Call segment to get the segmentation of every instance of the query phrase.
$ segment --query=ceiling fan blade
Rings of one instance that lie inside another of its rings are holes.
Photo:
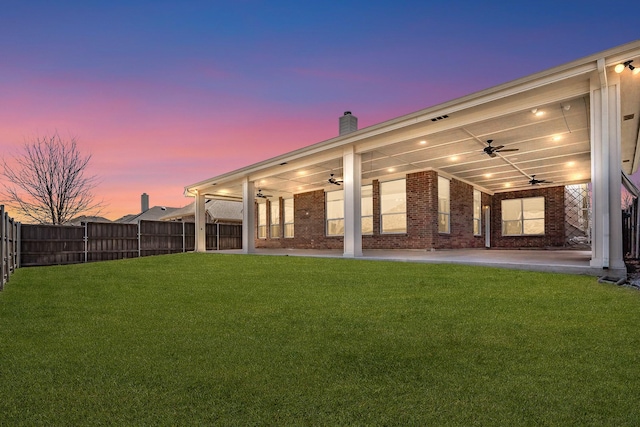
[[[503,147],[504,149],[504,145],[498,145],[500,146],[492,147],[494,151],[497,151],[502,149]]]
[[[492,152],[488,154],[490,155],[489,156],[493,158],[495,158],[497,156],[496,153]]]
[[[519,151],[519,149],[511,148],[513,149],[503,149],[497,150],[495,151],[502,152],[508,152]]]

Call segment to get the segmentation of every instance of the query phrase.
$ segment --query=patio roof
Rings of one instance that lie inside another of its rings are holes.
[[[291,197],[292,194],[333,187],[327,181],[331,173],[342,177],[342,158],[345,147],[353,146],[362,159],[362,183],[367,185],[372,179],[384,180],[402,176],[412,172],[432,169],[470,184],[490,194],[528,187],[532,175],[559,185],[589,182],[591,178],[590,96],[593,82],[603,78],[620,78],[622,171],[633,174],[639,166],[640,76],[627,71],[620,74],[613,73],[613,67],[621,62],[640,59],[640,41],[635,41],[588,57],[457,99],[278,156],[274,158],[186,186],[185,195],[203,194],[208,198],[242,199],[242,182],[246,179],[255,182],[256,187],[273,196]],[[492,139],[493,145],[518,150],[498,154],[492,158],[482,151]],[[598,60],[603,61],[607,71],[604,76],[598,69]]]

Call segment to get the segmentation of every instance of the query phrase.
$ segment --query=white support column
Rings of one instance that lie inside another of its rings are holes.
[[[603,58],[598,63],[599,74],[597,79],[592,79],[590,100],[591,106],[591,169],[592,191],[592,255],[590,266],[622,272],[626,269],[623,257],[622,236],[621,199],[621,143],[619,78],[615,75],[607,76]]]
[[[195,252],[206,252],[206,216],[205,203],[206,203],[204,195],[198,192],[195,197]]]
[[[345,224],[344,241],[344,257],[362,257],[362,236],[361,213],[361,155],[356,153],[354,147],[348,147],[344,149],[343,158],[343,173],[344,195],[344,220]]]
[[[255,240],[254,240],[256,231],[255,210],[255,184],[247,178],[243,182],[243,212],[242,235],[242,252],[246,254],[255,253]]]

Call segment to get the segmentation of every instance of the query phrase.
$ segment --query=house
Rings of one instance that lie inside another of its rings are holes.
[[[75,226],[80,226],[84,224],[89,222],[108,223],[113,222],[106,218],[100,216],[88,215],[81,215],[74,218],[66,223],[64,225]]]
[[[242,212],[242,202],[233,200],[216,200],[210,199],[205,201],[206,223],[241,224],[243,219]],[[161,217],[160,220],[169,221],[195,222],[195,202],[184,207],[177,209]]]
[[[340,248],[345,257],[361,257],[363,249],[536,248],[558,248],[579,244],[591,249],[590,267],[612,275],[627,274],[623,259],[620,189],[623,176],[637,172],[639,161],[640,67],[640,41],[635,41],[535,74],[359,130],[356,117],[348,111],[338,120],[340,136],[186,186],[184,194],[195,198],[196,250],[204,251],[205,200],[237,200],[243,202],[243,252],[250,253],[257,248]]]
[[[115,223],[130,224],[137,224],[140,220],[155,221],[161,220],[161,218],[179,209],[174,207],[157,206],[149,207],[149,197],[146,192],[141,195],[141,212],[137,214],[128,214],[114,221]]]

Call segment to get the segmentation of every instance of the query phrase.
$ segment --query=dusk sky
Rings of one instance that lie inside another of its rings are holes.
[[[0,153],[8,157],[20,150],[24,142],[57,131],[62,138],[77,137],[81,152],[93,155],[88,173],[100,177],[95,196],[107,203],[103,215],[110,219],[140,211],[140,196],[144,191],[150,195],[150,205],[181,207],[193,201],[183,196],[183,186],[337,136],[339,116],[348,109],[357,117],[361,128],[541,71],[640,38],[640,3],[619,0],[597,1],[357,1],[231,1],[63,1],[0,0]]]

